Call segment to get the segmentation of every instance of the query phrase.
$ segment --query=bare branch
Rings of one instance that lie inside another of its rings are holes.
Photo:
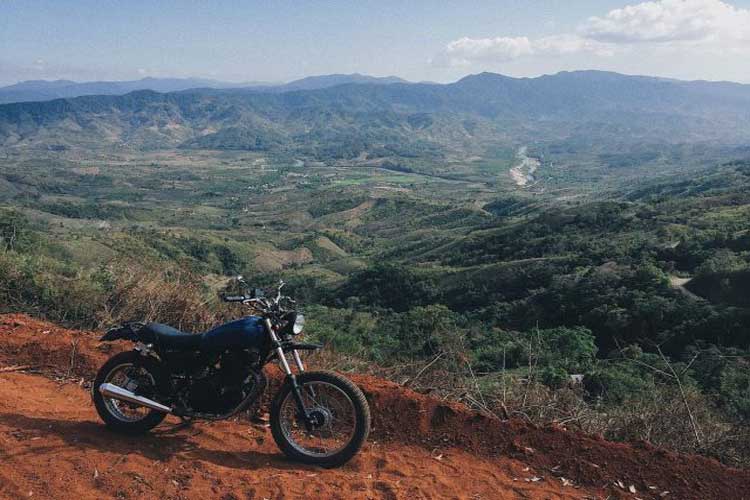
[[[699,429],[690,406],[680,378],[677,374],[669,361],[663,353],[660,347],[657,345],[657,349],[661,357],[672,373],[680,391],[684,404],[688,414],[691,425],[693,429],[697,444],[701,446],[701,439]]]
[[[445,353],[441,351],[437,356],[422,368],[418,372],[414,377],[405,381],[403,385],[407,386],[411,385],[428,369],[435,363],[442,358]]]

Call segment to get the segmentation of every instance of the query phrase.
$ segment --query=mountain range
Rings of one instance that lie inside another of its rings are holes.
[[[348,158],[362,155],[412,157],[481,151],[493,146],[535,142],[561,147],[581,145],[704,144],[745,145],[750,141],[750,85],[716,82],[690,82],[595,71],[575,71],[533,78],[514,78],[492,73],[472,75],[450,84],[403,83],[390,79],[365,79],[354,82],[339,75],[302,80],[278,87],[191,89],[165,93],[143,90],[120,96],[101,95],[0,105],[0,143],[1,147],[87,148],[117,147],[143,150],[180,147],[191,148],[280,151],[330,158]]]
[[[230,88],[250,88],[262,91],[282,92],[292,90],[309,90],[350,83],[408,83],[404,80],[396,77],[375,77],[356,74],[336,74],[307,77],[284,84],[277,84],[266,82],[255,82],[233,83],[207,79],[185,78],[155,78],[151,77],[130,81],[106,81],[78,82],[67,80],[48,81],[44,80],[31,80],[0,88],[0,104],[18,102],[42,101],[60,98],[71,98],[86,95],[122,95],[139,90],[152,90],[158,92],[170,92],[201,88],[225,89]]]

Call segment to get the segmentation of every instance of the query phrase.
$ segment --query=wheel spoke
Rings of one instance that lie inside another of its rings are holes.
[[[127,390],[134,392],[140,387],[149,385],[154,386],[154,380],[152,375],[142,368],[137,368],[131,363],[116,366],[106,377],[105,382],[110,383]],[[140,421],[147,417],[151,410],[142,406],[136,405],[112,398],[104,398],[104,402],[107,409],[114,417],[121,421],[131,423]]]
[[[280,414],[282,432],[291,445],[303,453],[317,456],[322,458],[331,456],[343,449],[353,438],[356,427],[356,411],[353,403],[347,394],[337,386],[326,382],[317,381],[305,383],[302,392],[306,410],[319,422],[309,431],[304,422],[300,422],[298,416],[298,408],[290,391],[282,403]]]

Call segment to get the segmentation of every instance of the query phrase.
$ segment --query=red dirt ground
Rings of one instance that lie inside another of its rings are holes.
[[[96,333],[68,330],[20,314],[0,315],[0,498],[98,499],[103,498],[217,498],[221,499],[332,498],[414,499],[423,498],[496,499],[531,498],[630,498],[707,499],[750,498],[750,471],[727,468],[712,459],[663,451],[646,443],[620,444],[552,427],[537,427],[518,421],[499,421],[455,404],[447,404],[389,382],[366,376],[352,377],[365,392],[373,410],[373,431],[369,442],[355,460],[338,469],[328,470],[288,462],[278,451],[267,427],[242,421],[200,423],[180,430],[170,418],[147,437],[128,438],[109,433],[98,420],[86,388],[98,366],[121,347],[98,343]]]

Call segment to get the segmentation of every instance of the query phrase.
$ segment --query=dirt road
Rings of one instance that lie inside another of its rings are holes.
[[[538,477],[526,465],[512,460],[496,461],[479,458],[459,449],[445,448],[432,453],[421,447],[371,441],[357,460],[339,469],[327,470],[289,462],[280,455],[266,426],[238,422],[196,424],[190,428],[176,429],[176,420],[162,425],[151,435],[135,439],[115,435],[105,429],[98,420],[86,392],[76,384],[55,382],[42,377],[18,373],[3,373],[0,379],[0,498],[100,499],[105,498],[287,499],[416,498],[582,498],[584,491],[564,487],[555,477],[527,483],[526,478]]]
[[[366,376],[353,376],[366,394],[373,411],[373,430],[370,440],[357,459],[338,469],[329,470],[292,463],[280,454],[266,426],[243,420],[179,427],[170,418],[149,435],[132,439],[111,433],[102,426],[92,406],[87,385],[98,365],[118,348],[99,344],[94,333],[68,330],[21,315],[0,315],[0,499],[33,498],[52,499],[153,498],[176,499],[409,499],[432,498],[481,499],[543,498],[547,499],[642,498],[742,498],[750,489],[750,471],[727,468],[710,459],[667,452],[643,443],[635,445],[612,443],[555,427],[537,427],[516,421],[499,421],[456,404],[442,402],[390,382]]]

